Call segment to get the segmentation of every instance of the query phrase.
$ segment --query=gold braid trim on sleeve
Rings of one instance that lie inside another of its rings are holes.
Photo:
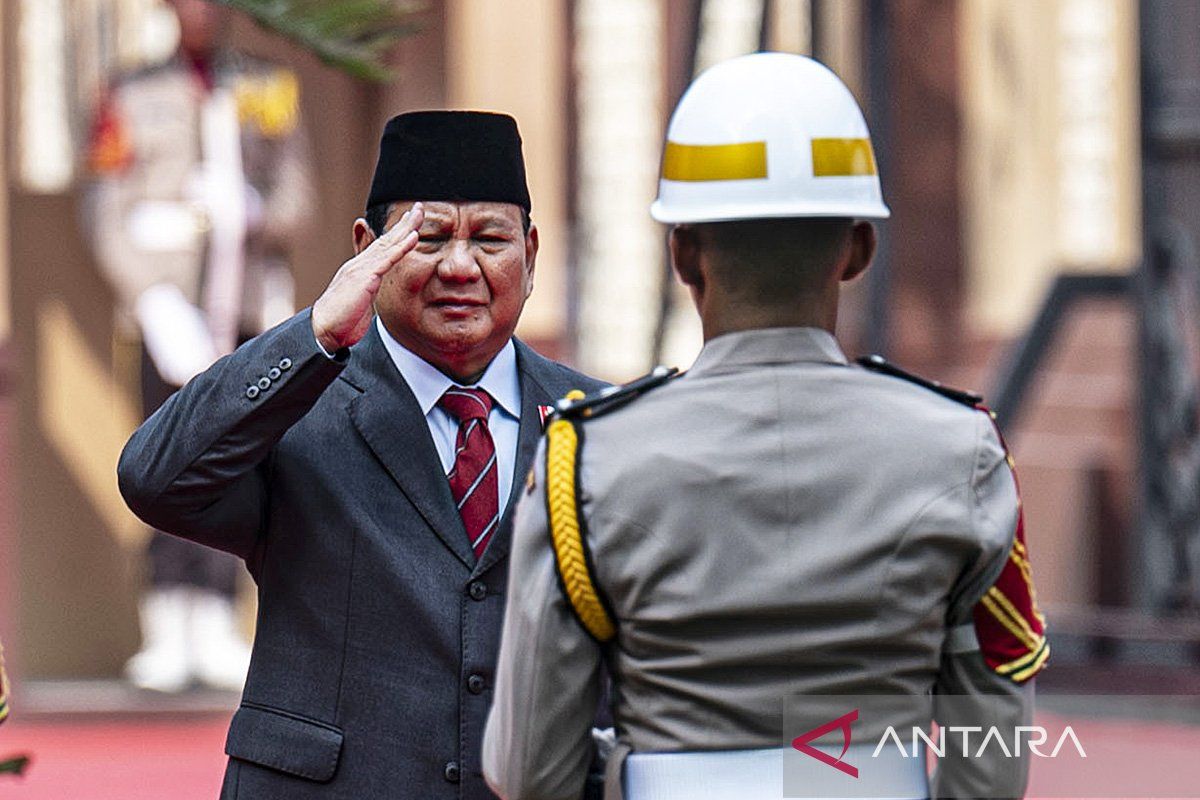
[[[580,432],[572,420],[559,418],[552,421],[547,428],[546,465],[546,494],[549,526],[562,588],[580,622],[590,635],[600,642],[610,641],[615,636],[616,628],[595,587],[589,565],[583,526],[579,516],[577,486],[578,455],[580,451]]]

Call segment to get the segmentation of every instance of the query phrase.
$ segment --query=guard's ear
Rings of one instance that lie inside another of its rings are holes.
[[[699,237],[695,228],[689,225],[676,225],[671,229],[669,237],[669,246],[672,265],[681,282],[690,287],[701,288],[705,283],[700,265],[701,246]]]
[[[853,280],[863,273],[870,265],[876,252],[877,242],[874,226],[870,222],[864,221],[856,221],[853,225],[850,235],[850,244],[845,266],[841,271],[839,280],[844,282]]]
[[[356,255],[362,252],[377,238],[364,218],[361,217],[356,219],[353,225],[353,240]]]

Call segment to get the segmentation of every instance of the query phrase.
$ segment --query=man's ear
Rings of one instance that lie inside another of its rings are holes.
[[[876,251],[877,241],[874,227],[870,222],[862,221],[856,221],[851,229],[849,250],[845,267],[841,272],[839,280],[843,282],[851,281],[863,273],[870,265]]]
[[[377,238],[364,218],[357,218],[353,225],[353,240],[356,255],[362,252]]]
[[[539,248],[539,233],[536,224],[531,223],[529,231],[525,234],[525,254],[527,287],[526,292],[526,298],[530,295],[533,289],[533,280],[535,269],[536,258]]]
[[[702,290],[704,284],[704,278],[700,263],[701,244],[695,228],[687,225],[676,225],[671,230],[669,236],[669,248],[672,265],[682,284]]]

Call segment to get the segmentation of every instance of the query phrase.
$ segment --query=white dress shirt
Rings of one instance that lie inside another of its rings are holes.
[[[379,334],[393,362],[411,389],[423,413],[446,475],[453,469],[456,441],[459,423],[452,415],[437,406],[438,401],[447,389],[452,387],[485,389],[495,402],[488,418],[488,427],[494,443],[497,458],[499,502],[500,515],[504,513],[512,485],[518,441],[521,403],[521,390],[514,343],[510,339],[489,365],[478,382],[471,387],[462,387],[436,368],[401,345],[387,330],[378,316],[376,322]]]

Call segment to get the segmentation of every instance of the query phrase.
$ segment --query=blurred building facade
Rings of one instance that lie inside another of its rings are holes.
[[[387,86],[368,85],[331,70],[297,48],[239,19],[232,34],[239,47],[297,69],[317,163],[319,220],[298,247],[297,300],[310,303],[351,251],[350,224],[362,206],[381,125],[393,113],[427,107],[473,107],[513,113],[524,136],[536,222],[542,233],[536,288],[519,333],[538,348],[610,379],[630,379],[660,361],[686,366],[700,346],[698,325],[666,269],[664,231],[649,218],[667,115],[697,69],[760,47],[813,54],[841,73],[867,109],[892,219],[883,225],[879,269],[847,294],[840,333],[850,356],[879,350],[906,367],[953,384],[992,389],[1011,346],[1026,331],[1056,276],[1065,273],[1129,274],[1140,260],[1141,224],[1138,4],[1133,0],[1053,0],[1026,5],[993,0],[643,0],[431,0],[420,17],[421,30],[396,49],[397,82]],[[114,468],[118,450],[137,418],[130,348],[112,331],[111,299],[77,230],[80,156],[87,121],[106,79],[171,50],[155,0],[19,0],[4,4],[0,24],[5,192],[0,193],[0,328],[10,359],[7,483],[13,496],[0,535],[0,631],[19,674],[27,679],[113,677],[136,646],[134,548],[140,529],[116,495]],[[1131,593],[1105,587],[1095,533],[1100,528],[1131,532],[1136,483],[1136,317],[1127,302],[1089,300],[1070,318],[1009,437],[1021,472],[1035,567],[1044,605],[1086,606]]]

